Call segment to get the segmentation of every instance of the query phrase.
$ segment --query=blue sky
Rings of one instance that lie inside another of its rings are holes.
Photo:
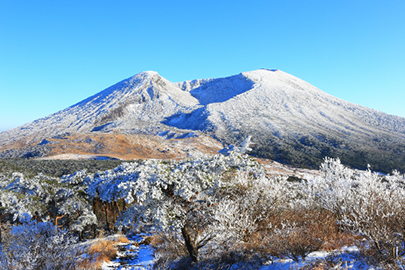
[[[303,79],[330,94],[348,101],[389,113],[405,117],[405,1],[321,0],[302,0],[225,1],[217,0],[153,1],[105,0],[89,1],[0,0],[0,131],[15,127],[45,116],[74,104],[122,80],[142,71],[153,70],[172,82],[202,78],[223,77],[261,68],[277,68]]]

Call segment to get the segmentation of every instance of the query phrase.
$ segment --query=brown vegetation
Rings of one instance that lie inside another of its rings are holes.
[[[309,209],[302,207],[303,208],[285,209],[274,214],[266,220],[267,228],[265,229],[263,224],[254,232],[241,242],[228,243],[228,246],[215,247],[208,247],[198,263],[194,262],[187,258],[188,254],[187,249],[179,237],[179,235],[160,234],[153,237],[152,244],[158,255],[159,253],[159,259],[156,264],[156,269],[163,269],[171,262],[178,261],[177,269],[197,269],[204,266],[208,269],[225,269],[234,264],[240,264],[247,269],[255,269],[261,264],[275,257],[281,258],[286,257],[298,261],[302,258],[304,260],[309,253],[319,250],[324,250],[328,251],[337,250],[345,246],[349,246],[357,244],[362,238],[347,232],[341,231],[336,223],[336,219],[333,214],[324,210],[314,207]],[[313,269],[330,269],[326,267],[339,265],[337,261],[322,261],[313,263]]]
[[[73,134],[68,135],[56,138],[48,138],[50,151],[49,157],[65,154],[91,155],[106,156],[115,158],[128,160],[135,159],[153,158],[162,159],[181,159],[186,158],[188,149],[195,149],[203,153],[214,154],[218,152],[223,146],[212,138],[206,137],[200,137],[180,139],[174,139],[166,140],[158,136],[137,134],[122,134],[115,132],[113,133]]]
[[[103,239],[101,233],[100,239],[90,246],[85,252],[87,256],[84,261],[79,264],[79,269],[101,269],[104,262],[108,263],[117,258],[117,250],[116,246],[120,243],[129,243],[129,240],[124,236],[120,236],[115,240],[107,240]]]

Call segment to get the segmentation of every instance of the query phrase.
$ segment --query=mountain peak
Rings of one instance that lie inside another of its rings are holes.
[[[131,84],[137,83],[151,81],[153,78],[158,77],[162,77],[155,71],[143,71],[132,76],[127,79],[122,81],[123,82],[127,82]]]
[[[132,77],[153,77],[157,75],[160,76],[158,73],[159,72],[153,71],[144,71],[142,72],[141,72],[137,74],[136,74]]]

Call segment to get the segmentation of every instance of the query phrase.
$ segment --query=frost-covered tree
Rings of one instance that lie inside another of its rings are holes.
[[[353,170],[344,166],[338,159],[325,158],[324,162],[321,164],[320,169],[321,176],[310,179],[303,183],[302,187],[306,195],[318,205],[340,216],[344,206],[345,202],[349,200],[355,191],[355,187],[359,186],[359,180],[356,176],[356,172]]]
[[[268,179],[265,175],[264,168],[258,163],[252,159],[231,151],[227,156],[221,155],[205,156],[198,159],[175,162],[165,162],[154,160],[148,160],[138,164],[123,164],[115,169],[106,171],[94,177],[87,191],[93,197],[99,197],[102,201],[111,202],[123,198],[129,206],[127,210],[121,212],[117,223],[118,227],[136,227],[153,225],[154,228],[161,232],[176,233],[181,235],[188,253],[193,260],[197,262],[199,255],[199,250],[212,241],[239,241],[255,229],[259,220],[264,220],[266,216],[270,215],[275,204],[279,203],[288,194],[287,183],[286,179]]]
[[[2,241],[2,219],[11,214],[13,222],[31,219],[36,210],[44,208],[44,203],[39,202],[38,198],[34,195],[25,196],[25,195],[15,191],[10,190],[6,188],[0,188],[0,244]],[[3,186],[5,182],[5,178],[0,180]]]
[[[44,190],[38,182],[38,177],[33,179],[32,181],[28,180],[22,173],[13,173],[11,174],[3,174],[0,178],[0,203],[4,210],[6,212],[13,215],[13,220],[18,220],[18,218],[27,215],[27,214],[32,216],[35,211],[43,209],[46,202],[40,202],[39,197],[42,194],[44,194]]]
[[[61,179],[41,174],[33,176],[25,175],[21,173],[14,172],[0,175],[0,203],[6,213],[13,214],[13,221],[19,221],[19,218],[29,216],[38,220],[46,220],[50,218],[65,217],[69,216],[70,229],[78,231],[82,231],[84,227],[89,224],[95,224],[97,221],[96,216],[92,212],[91,207],[87,200],[87,197],[82,188],[77,188]]]
[[[207,226],[215,222],[213,213],[219,202],[219,195],[225,186],[225,182],[222,178],[223,173],[238,168],[249,170],[257,166],[252,160],[236,155],[225,156],[217,154],[217,156],[179,162],[170,163],[153,160],[147,160],[140,164],[124,164],[114,170],[107,171],[94,179],[93,183],[89,185],[88,193],[93,196],[99,196],[102,201],[113,201],[119,199],[125,199],[130,206],[127,210],[123,212],[117,223],[118,226],[139,226],[152,223],[161,231],[170,230],[181,231],[187,248],[193,260],[198,260],[198,250],[211,240],[213,235],[204,233]]]
[[[82,232],[86,226],[98,223],[95,215],[92,211],[91,207],[89,203],[85,197],[79,195],[75,190],[68,188],[63,188],[58,190],[52,200],[54,207],[55,215],[59,216],[68,217],[69,223],[68,228],[72,231]]]

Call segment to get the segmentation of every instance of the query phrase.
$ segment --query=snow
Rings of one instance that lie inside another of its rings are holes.
[[[358,258],[359,249],[355,246],[348,247],[344,246],[339,250],[335,250],[331,252],[323,251],[318,251],[310,253],[307,257],[305,261],[294,262],[293,260],[289,259],[284,259],[276,258],[272,261],[267,262],[266,265],[261,266],[258,270],[267,270],[280,269],[282,270],[299,269],[307,265],[311,265],[311,263],[315,263],[317,261],[323,261],[328,259],[328,256],[333,257],[335,262],[341,266],[341,268],[333,268],[336,269],[348,269],[359,270],[370,269],[368,270],[376,269],[372,266],[368,265],[363,261]]]
[[[405,122],[403,118],[390,116],[356,105],[340,100],[325,93],[313,86],[293,76],[278,70],[270,72],[266,70],[257,70],[226,78],[209,80],[187,85],[186,89],[196,97],[204,107],[195,110],[190,113],[176,115],[168,119],[165,123],[180,128],[203,130],[216,130],[218,134],[227,132],[231,130],[257,130],[264,133],[273,134],[282,137],[288,134],[309,134],[338,132],[347,136],[364,135],[365,131],[369,134],[381,132],[381,129],[393,133],[401,132],[404,138],[404,128],[398,130],[397,126],[404,127]],[[230,91],[236,84],[239,89]]]
[[[118,257],[119,258],[109,263],[105,263],[101,266],[103,270],[107,270],[119,268],[121,270],[125,270],[129,269],[133,270],[137,270],[137,269],[141,270],[147,269],[155,263],[155,260],[152,247],[150,245],[146,246],[141,246],[140,248],[133,246],[131,246],[135,248],[132,248],[131,252],[133,253],[137,253],[137,255],[135,259],[127,261],[125,265],[121,264],[119,259],[128,255],[127,253],[119,253]]]
[[[361,138],[369,140],[370,136],[394,136],[405,139],[405,118],[390,115],[344,101],[327,94],[308,83],[280,70],[272,69],[260,69],[224,78],[212,79],[202,79],[177,83],[173,83],[161,77],[157,72],[149,71],[140,73],[116,84],[70,107],[17,128],[0,133],[0,146],[25,138],[28,143],[45,139],[68,132],[86,133],[99,131],[108,132],[115,130],[122,132],[144,132],[157,127],[174,131],[178,128],[188,130],[211,131],[215,133],[216,137],[224,139],[227,133],[244,131],[265,133],[280,137],[291,136],[296,137],[317,134],[335,134],[352,139]]]
[[[117,269],[126,270],[140,270],[149,269],[155,262],[154,251],[151,245],[139,245],[139,240],[143,239],[141,235],[137,235],[131,239],[129,244],[125,243],[117,244],[125,251],[118,251],[118,255],[117,259],[109,263],[105,262],[102,266],[103,270]]]
[[[339,250],[335,250],[331,252],[323,251],[318,251],[310,253],[307,257],[305,261],[294,262],[292,259],[273,258],[258,269],[263,270],[283,269],[287,270],[294,269],[298,269],[315,262],[325,260],[330,256],[333,256],[335,261],[341,265],[345,269],[361,270],[362,269],[374,269],[373,267],[358,259],[358,255],[359,249],[355,246],[348,247],[344,246]],[[153,249],[150,245],[141,246],[140,248],[130,244],[122,244],[127,245],[128,250],[125,252],[120,252],[118,258],[112,262],[103,264],[102,268],[103,270],[120,269],[125,270],[134,269],[147,269],[155,264],[155,259]],[[136,259],[128,260],[126,264],[120,263],[120,259],[132,252],[136,254]],[[234,265],[231,269],[238,269],[238,267]]]
[[[38,160],[47,160],[51,159],[62,160],[66,160],[70,159],[77,160],[107,160],[116,159],[116,158],[105,156],[90,155],[80,154],[74,154],[70,153],[68,154],[61,154],[47,157],[43,158],[38,158]]]
[[[144,248],[140,249],[139,253],[138,254],[138,265],[144,266],[145,267],[149,265],[153,265],[155,260],[152,247],[149,245]]]
[[[298,269],[315,262],[325,260],[329,257],[333,257],[335,262],[340,263],[343,269],[351,269],[355,270],[368,269],[374,269],[373,267],[368,265],[358,258],[359,249],[355,246],[344,246],[340,249],[329,252],[327,251],[318,251],[308,254],[305,261],[294,262],[293,260],[274,257],[259,268],[259,270],[263,270],[284,269],[288,270],[293,269]],[[147,269],[155,263],[154,251],[151,245],[142,245],[138,247],[134,244],[143,238],[139,235],[133,237],[130,244],[123,243],[118,245],[126,246],[127,250],[124,252],[122,251],[118,253],[118,258],[110,263],[104,263],[102,267],[103,270],[120,269],[124,270],[135,269]],[[136,256],[132,259],[126,260],[124,264],[121,259],[129,255],[133,254]],[[112,236],[107,239],[113,240],[115,236]],[[233,269],[239,269],[234,264]],[[93,242],[88,242],[87,245],[91,244]]]

